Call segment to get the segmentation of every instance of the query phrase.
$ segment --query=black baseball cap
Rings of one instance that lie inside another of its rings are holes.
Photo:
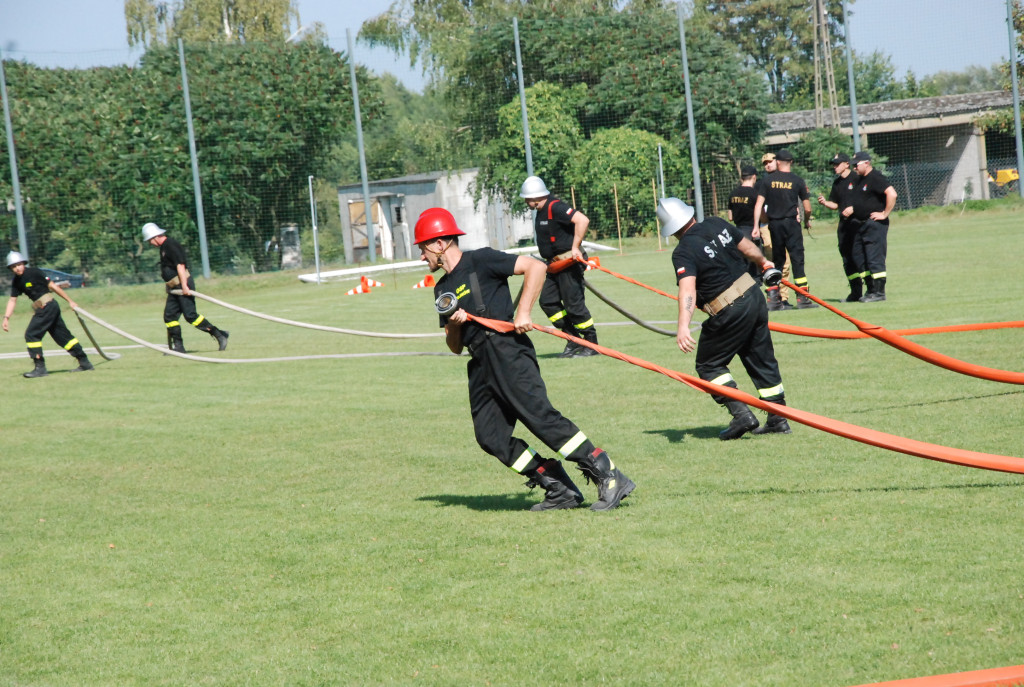
[[[853,156],[852,160],[855,164],[864,161],[870,161],[871,157],[869,153],[865,151],[858,151]]]
[[[753,166],[749,165],[742,165],[740,170],[740,174],[741,178],[748,178],[756,174],[756,170]]]
[[[837,153],[830,162],[831,166],[835,166],[843,162],[850,163],[850,157],[844,153]]]
[[[794,158],[791,152],[787,149],[783,148],[776,152],[776,159],[780,161],[784,161],[793,162]]]

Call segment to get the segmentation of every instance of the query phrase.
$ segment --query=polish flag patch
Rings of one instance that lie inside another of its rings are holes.
[[[680,275],[685,273],[686,271],[685,267],[681,267],[677,269],[677,275]]]

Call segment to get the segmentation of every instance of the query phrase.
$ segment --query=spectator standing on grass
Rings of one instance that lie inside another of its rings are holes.
[[[859,178],[851,198],[852,204],[843,210],[843,217],[852,217],[856,227],[853,248],[854,253],[863,259],[864,270],[863,274],[867,291],[859,300],[863,302],[877,302],[886,300],[886,280],[887,237],[889,228],[889,217],[896,204],[897,192],[886,177],[872,167],[870,154],[865,151],[858,151],[853,157],[854,169]]]
[[[755,228],[753,213],[757,197],[757,192],[754,187],[757,180],[756,169],[750,165],[742,165],[740,171],[741,183],[730,194],[727,212],[728,221],[736,226],[758,249],[763,251],[763,245],[759,228]],[[750,263],[749,268],[752,277],[760,283],[761,272],[757,265]]]
[[[776,287],[778,291],[772,292],[771,287],[767,288],[765,294],[770,300],[769,309],[774,310],[788,310],[793,308],[788,299],[790,289],[781,283]],[[762,250],[767,258],[774,260],[772,242],[767,220],[767,214],[762,212],[760,218],[754,218],[758,225],[759,232],[762,242]],[[765,175],[777,171],[777,162],[774,153],[768,152],[762,155],[761,162]],[[784,262],[781,268],[783,279],[788,281],[791,276],[791,257],[786,253]],[[777,295],[778,303],[776,307],[772,307],[771,298]]]
[[[734,226],[717,217],[706,218],[701,224],[695,221],[693,208],[677,198],[665,198],[660,201],[657,210],[664,237],[675,236],[679,241],[672,255],[678,286],[679,311],[676,343],[685,354],[696,351],[695,362],[697,374],[703,380],[722,386],[738,388],[728,366],[737,355],[754,383],[761,399],[785,406],[784,389],[769,330],[767,305],[746,267],[746,261],[755,264],[763,271],[775,266]],[[746,403],[713,393],[712,398],[730,412],[732,419],[728,427],[719,434],[721,440],[737,439],[746,433],[791,433],[788,420],[771,413],[762,427]],[[703,309],[709,315],[700,328],[699,342],[693,339],[689,328],[695,308]]]
[[[180,319],[183,315],[188,322],[201,331],[208,333],[218,342],[219,350],[224,351],[227,346],[229,333],[216,327],[196,311],[195,297],[190,293],[196,288],[188,266],[187,255],[183,246],[175,240],[167,236],[165,231],[154,223],[148,223],[143,226],[142,237],[144,241],[159,249],[161,277],[164,281],[167,294],[164,313],[164,321],[167,328],[168,347],[175,352],[185,353],[181,332]],[[181,289],[181,296],[171,292],[177,289]]]
[[[798,216],[802,205],[804,227],[809,230],[811,226],[811,209],[808,190],[805,181],[791,171],[794,156],[786,149],[781,149],[774,156],[779,168],[762,178],[758,184],[758,198],[754,212],[758,222],[763,211],[767,215],[772,241],[772,257],[775,262],[783,262],[787,254],[792,261],[793,285],[804,288],[808,288],[808,280],[806,276],[803,238]],[[768,310],[782,310],[780,293],[769,288]],[[808,296],[797,294],[797,308],[807,308],[818,307]]]
[[[527,487],[541,486],[546,499],[530,510],[566,509],[581,506],[584,498],[557,459],[546,459],[513,433],[517,420],[555,452],[577,464],[588,480],[597,484],[599,498],[591,510],[609,510],[617,507],[635,488],[634,483],[616,467],[604,450],[597,448],[583,432],[551,405],[539,369],[534,348],[526,333],[532,328],[530,312],[543,286],[546,271],[543,263],[531,257],[511,255],[489,248],[461,251],[457,238],[463,234],[451,213],[442,208],[430,208],[420,215],[414,229],[415,240],[432,273],[440,268],[445,272],[433,289],[440,304],[448,293],[455,302],[453,311],[439,315],[449,349],[459,355],[467,347],[471,356],[467,366],[470,406],[476,438],[479,446],[515,472],[528,478]],[[500,333],[469,319],[468,314],[513,323],[514,332]],[[518,308],[514,309],[507,278],[523,274],[523,286]]]
[[[79,365],[72,372],[89,371],[94,369],[78,340],[73,336],[63,320],[60,307],[51,294],[56,294],[67,302],[73,311],[78,305],[55,283],[39,269],[28,266],[26,257],[19,252],[13,251],[7,255],[7,266],[12,273],[11,295],[2,322],[4,332],[9,332],[9,321],[15,309],[18,296],[25,293],[32,302],[33,314],[24,334],[28,353],[34,364],[34,369],[22,375],[27,378],[35,378],[47,375],[42,346],[42,337],[48,333],[56,343],[78,360]]]
[[[530,176],[522,184],[520,195],[535,213],[534,224],[536,241],[540,255],[548,265],[570,258],[573,263],[555,272],[548,272],[539,298],[539,304],[553,325],[566,333],[596,344],[597,338],[593,318],[585,302],[584,283],[584,265],[576,260],[587,258],[580,245],[589,226],[589,217],[563,201],[553,197],[540,177]],[[597,356],[596,351],[569,341],[559,358]]]
[[[843,215],[842,210],[852,205],[852,197],[858,182],[858,177],[851,172],[849,156],[844,153],[837,153],[830,163],[836,175],[828,199],[820,194],[817,199],[818,203],[833,210],[838,210],[840,214],[837,229],[838,248],[842,261],[844,272],[849,282],[850,292],[844,301],[849,302],[858,301],[863,295],[863,274],[864,266],[862,253],[853,251],[856,232],[853,220]]]

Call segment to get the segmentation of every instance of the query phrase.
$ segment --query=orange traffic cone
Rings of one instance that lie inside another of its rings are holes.
[[[367,288],[374,287],[382,287],[383,283],[369,278],[364,275],[361,278],[361,285]]]
[[[587,263],[588,263],[585,271],[591,270],[601,266],[600,259],[598,256],[588,258]]]
[[[436,285],[432,274],[428,274],[425,278],[416,284],[412,287],[413,289],[429,287]]]
[[[347,292],[347,295],[367,294],[372,292],[369,287],[361,283],[361,284]]]

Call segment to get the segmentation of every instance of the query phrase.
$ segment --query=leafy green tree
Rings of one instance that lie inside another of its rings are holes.
[[[94,278],[152,278],[154,253],[140,253],[138,228],[148,220],[172,230],[199,255],[186,122],[180,88],[180,70],[177,50],[158,46],[148,51],[137,69],[45,70],[18,63],[7,69],[23,196],[32,223],[32,255],[52,265],[89,271]],[[351,128],[353,122],[347,65],[328,48],[311,43],[292,45],[281,42],[194,47],[186,52],[211,264],[217,270],[273,268],[275,258],[263,249],[284,224],[302,224],[308,220],[308,175],[319,176],[328,165],[328,156]],[[374,82],[360,69],[364,112],[375,114],[381,108]],[[9,173],[0,184],[0,194],[10,198]],[[7,161],[6,144],[0,147]]]
[[[692,184],[688,159],[671,143],[654,133],[623,127],[599,130],[571,159],[564,186],[552,188],[567,197],[574,189],[577,204],[591,220],[591,229],[597,238],[616,237],[620,225],[624,236],[652,233],[656,229],[655,190],[651,183],[658,178],[658,149],[661,145],[667,195],[685,197]]]
[[[699,4],[694,15],[695,22],[720,36],[750,58],[758,70],[765,75],[773,101],[779,111],[806,109],[790,101],[811,89],[813,104],[814,62],[814,22],[811,2],[794,4],[791,0],[729,0],[725,2],[704,2]],[[832,48],[838,53],[845,43],[842,28],[842,0],[826,0],[825,6],[827,27]]]
[[[186,42],[208,42],[237,43],[284,40],[301,28],[297,6],[292,0],[125,0],[125,14],[129,45],[156,45],[174,43],[179,38]],[[313,26],[314,37],[323,38],[323,26]]]
[[[584,140],[579,122],[579,113],[582,109],[587,90],[586,84],[578,84],[567,89],[547,82],[539,82],[525,90],[531,138],[537,142],[533,149],[534,173],[553,185],[559,185],[565,180],[567,170],[573,157]],[[474,188],[478,199],[483,194],[503,199],[513,208],[525,209],[518,197],[518,190],[526,176],[526,157],[520,104],[518,98],[499,108],[497,114],[498,134],[484,145],[484,160]]]

